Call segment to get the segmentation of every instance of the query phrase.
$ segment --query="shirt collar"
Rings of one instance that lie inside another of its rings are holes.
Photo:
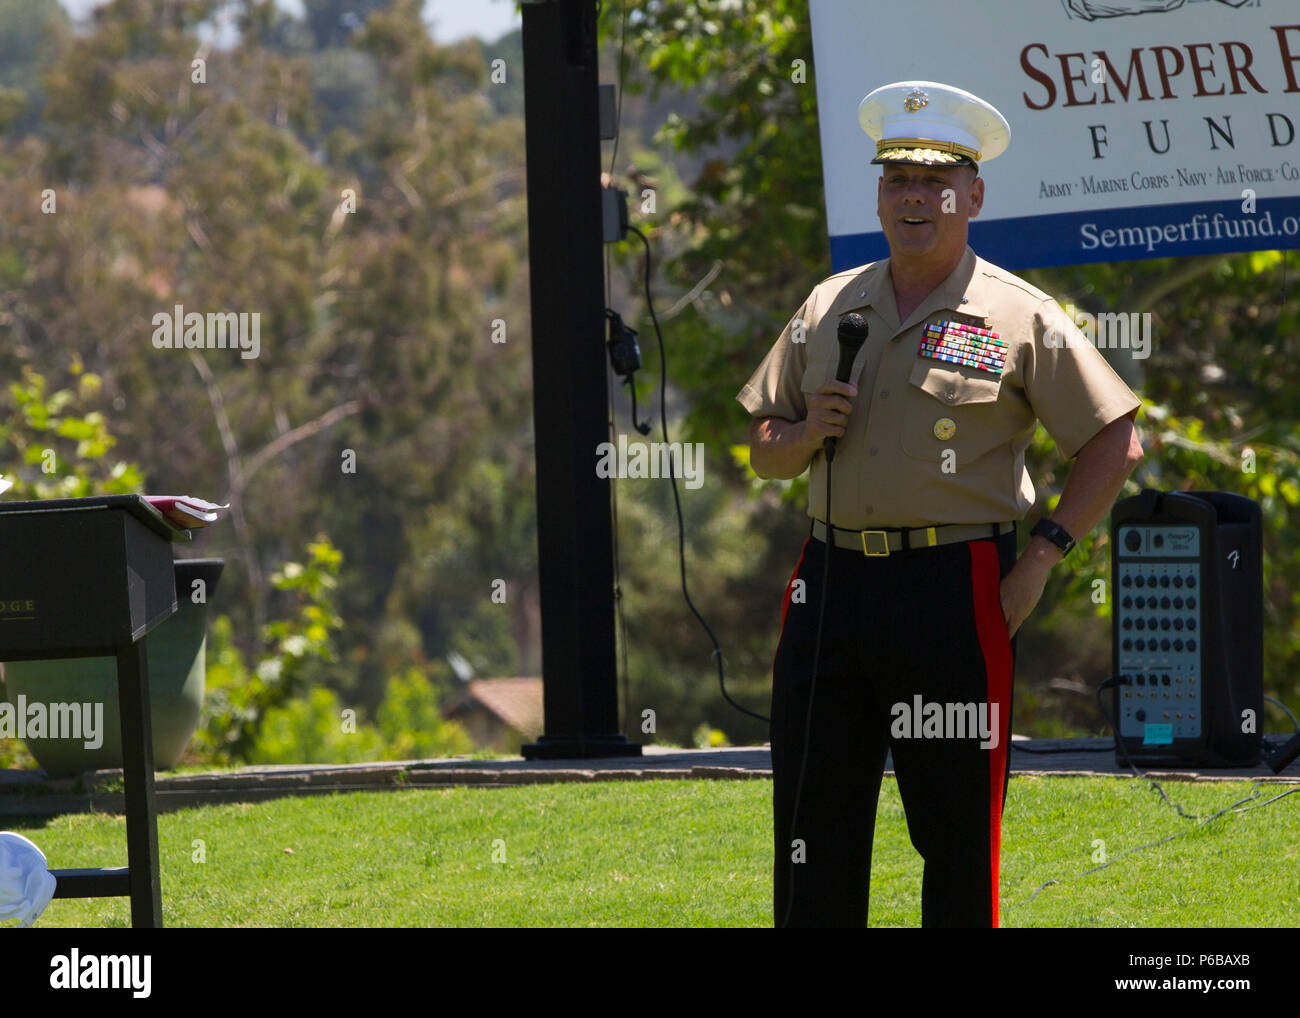
[[[920,307],[929,307],[930,311],[941,310],[952,310],[964,316],[988,320],[989,313],[977,281],[979,276],[978,257],[968,244],[961,260],[953,271],[926,301]]]
[[[976,283],[978,257],[968,244],[962,258],[952,272],[915,310],[909,320],[916,321],[936,311],[951,310],[965,317],[988,320],[989,312]],[[841,292],[830,308],[831,317],[836,318],[855,310],[871,307],[888,319],[897,315],[889,268],[890,260],[886,258],[874,263],[857,276]]]
[[[870,307],[879,312],[886,308],[891,315],[896,313],[894,298],[888,269],[889,258],[873,263],[851,281],[849,285],[844,287],[831,306],[829,315],[836,319],[850,312]]]
[[[960,261],[954,269],[915,310],[908,321],[915,323],[937,311],[952,311],[963,316],[988,321],[988,310],[977,283],[977,256],[968,244]]]

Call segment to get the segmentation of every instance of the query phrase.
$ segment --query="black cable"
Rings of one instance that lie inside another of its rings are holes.
[[[621,123],[621,109],[626,71],[625,52],[627,17],[627,0],[622,0],[622,16],[620,32],[620,41],[618,65],[618,91],[616,103],[616,111],[614,144],[608,174],[613,182],[614,171],[619,142]]]
[[[605,243],[603,252],[604,260],[605,282],[605,306],[608,308],[611,304],[611,262],[610,245]]]
[[[1273,703],[1279,707],[1292,720],[1294,731],[1300,732],[1300,722],[1287,706],[1281,701],[1269,695],[1264,695],[1264,699]]]
[[[1036,754],[1089,753],[1087,752],[1107,753],[1112,751],[1114,747],[1110,745],[1098,747],[1068,747],[1046,748],[1030,748],[1014,741],[1011,744],[1011,748],[1020,752]],[[1300,723],[1284,703],[1266,694],[1263,698],[1275,704],[1291,718],[1295,731],[1300,732]]]
[[[1102,694],[1104,690],[1118,686],[1119,682],[1115,676],[1111,676],[1098,685],[1097,694],[1098,706],[1115,734],[1115,742],[1128,766],[1137,778],[1145,777],[1132,762],[1117,725],[1106,709],[1102,699]],[[1148,783],[1158,792],[1165,803],[1175,809],[1183,819],[1194,820],[1203,819],[1198,816],[1185,813],[1181,805],[1171,801],[1160,784],[1147,776]]]
[[[628,735],[626,711],[629,700],[629,674],[627,660],[627,637],[623,603],[619,538],[618,483],[615,479],[611,484],[612,533],[614,576],[614,600],[619,631],[622,669],[621,681],[622,691],[619,726],[624,735]],[[614,399],[609,372],[607,370],[607,396],[609,408],[608,428],[611,439],[617,445],[617,432],[614,415]]]
[[[711,628],[696,608],[689,594],[686,581],[684,523],[676,481],[675,470],[666,421],[666,390],[667,386],[666,355],[662,334],[654,309],[650,290],[651,268],[651,252],[648,238],[637,228],[629,225],[629,231],[637,235],[645,247],[646,257],[644,279],[647,307],[655,329],[661,360],[660,402],[661,426],[669,463],[669,471],[678,525],[680,571],[682,591],[688,607],[706,631],[713,645],[722,696],[736,709],[749,716],[769,724],[771,720],[746,708],[732,699],[726,690],[721,648]]]
[[[1276,787],[1277,783],[1267,782],[1255,782],[1251,794],[1203,819],[1195,827],[1199,829],[1228,812],[1246,812],[1263,807],[1288,796],[1300,792],[1300,784],[1283,786],[1291,789],[1256,805],[1240,809],[1235,808],[1244,803],[1257,799],[1261,788],[1268,786]],[[1190,834],[1192,830],[1184,829],[1166,837],[1126,850],[1103,863],[1083,872],[1079,877],[1084,877],[1110,866],[1124,857],[1145,849],[1157,846]],[[1023,904],[1030,904],[1041,890],[1061,881],[1053,879],[1042,883]],[[1010,904],[1009,908],[1019,907]]]
[[[833,536],[831,517],[831,464],[833,457],[833,450],[826,458],[826,498],[825,503],[827,516],[825,550],[817,626],[803,742],[803,751],[795,792],[790,829],[792,846],[796,829],[798,809],[804,780],[810,742],[812,713],[822,637]],[[796,865],[791,858],[788,882],[788,892],[785,913],[781,923],[781,929],[787,926],[792,909],[794,891],[793,887]]]
[[[1020,752],[1035,754],[1051,754],[1093,752],[1109,752],[1113,751],[1113,746],[1091,747],[1030,748],[1019,744],[1013,740],[1010,747]]]
[[[635,382],[634,377],[627,377],[627,383],[629,388],[631,401],[631,419],[634,426],[641,434],[648,434],[650,430],[650,426],[647,421],[638,423],[637,400]]]
[[[1271,782],[1256,782],[1250,795],[1206,817],[1201,817],[1185,813],[1181,805],[1171,801],[1157,781],[1142,774],[1133,763],[1117,727],[1106,710],[1102,698],[1102,692],[1119,684],[1115,677],[1111,676],[1099,685],[1097,692],[1098,706],[1115,733],[1115,741],[1125,761],[1137,777],[1147,777],[1147,781],[1158,791],[1163,801],[1176,810],[1181,818],[1200,821],[1196,826],[1197,830],[1229,812],[1245,812],[1265,806],[1300,791],[1300,785],[1283,785],[1291,790],[1242,810],[1235,808],[1258,798],[1262,787],[1278,784]],[[1109,867],[1120,859],[1139,851],[1166,843],[1191,833],[1186,829],[1163,838],[1127,850],[1079,875],[1083,877]],[[1061,882],[1055,878],[1040,884],[1023,904],[1030,904],[1044,888]],[[1018,906],[1009,904],[1009,909]]]

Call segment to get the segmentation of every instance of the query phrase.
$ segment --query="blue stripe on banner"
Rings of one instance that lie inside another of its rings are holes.
[[[1300,249],[1300,196],[1258,199],[1255,213],[1242,212],[1242,201],[1181,203],[1019,217],[983,222],[974,219],[970,225],[970,246],[985,260],[1012,271],[1036,267],[1260,250]],[[889,256],[888,246],[881,232],[830,237],[833,273]]]

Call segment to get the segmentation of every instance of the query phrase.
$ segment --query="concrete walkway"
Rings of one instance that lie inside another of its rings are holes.
[[[226,802],[253,802],[286,796],[461,786],[496,787],[542,783],[624,780],[726,780],[771,779],[770,753],[766,746],[692,750],[645,746],[640,757],[553,761],[526,761],[519,757],[491,759],[458,758],[340,765],[289,765],[245,767],[235,771],[182,775],[158,773],[155,784],[159,812]],[[49,781],[41,771],[0,771],[0,816],[46,816],[77,812],[124,812],[121,770],[92,772],[77,778]],[[1015,740],[1011,768],[1015,774],[1047,776],[1103,776],[1132,777],[1132,771],[1116,762],[1112,739]],[[1227,769],[1163,769],[1143,772],[1160,780],[1300,782],[1300,758],[1278,776],[1266,767]],[[887,760],[887,773],[892,773],[892,760]]]

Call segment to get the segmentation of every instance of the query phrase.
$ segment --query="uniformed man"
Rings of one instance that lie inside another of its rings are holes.
[[[811,528],[786,591],[774,668],[771,716],[775,835],[774,908],[777,926],[865,926],[874,822],[886,753],[890,748],[912,842],[924,859],[922,913],[924,926],[997,926],[1001,812],[1005,803],[1016,631],[1039,601],[1050,571],[1075,541],[1103,520],[1142,453],[1132,422],[1141,403],[1049,295],[978,257],[967,244],[969,220],[979,213],[986,188],[978,167],[1006,150],[1011,129],[996,108],[963,90],[932,82],[901,82],[871,91],[858,106],[861,126],[877,144],[877,208],[890,257],[833,275],[815,288],[737,397],[751,414],[751,465],[760,477],[793,478],[808,468]],[[1018,559],[1015,525],[1036,501],[1023,456],[1039,420],[1073,466],[1056,510],[1037,525]],[[854,311],[870,326],[847,383],[836,381],[838,323]],[[829,507],[823,442],[836,438]],[[826,595],[820,645],[816,639],[823,586]]]

